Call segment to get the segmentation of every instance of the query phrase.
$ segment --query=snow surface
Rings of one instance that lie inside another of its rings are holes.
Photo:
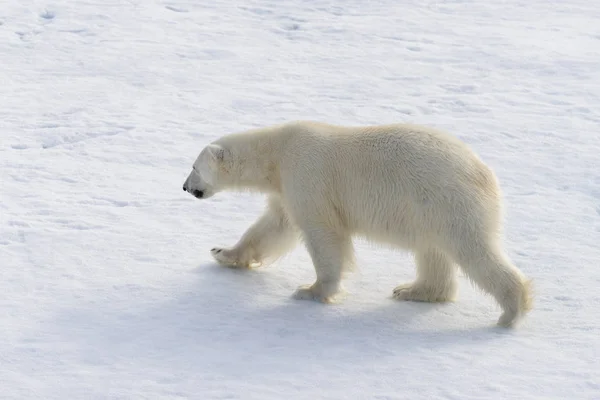
[[[264,0],[228,1],[5,0],[0,8],[0,289],[0,397],[10,399],[479,399],[600,399],[600,2],[588,0],[545,1],[406,0],[286,1]],[[467,142],[496,170],[506,195],[506,249],[517,265],[536,282],[535,308],[515,331],[494,327],[501,310],[462,278],[459,301],[444,305],[393,302],[392,287],[415,277],[410,255],[358,242],[359,271],[346,282],[351,295],[341,304],[328,306],[290,299],[296,286],[312,282],[315,272],[302,246],[272,267],[246,272],[217,267],[210,258],[210,247],[233,244],[261,211],[261,196],[224,194],[199,202],[180,189],[201,147],[222,134],[299,118],[344,124],[415,122],[444,128]]]

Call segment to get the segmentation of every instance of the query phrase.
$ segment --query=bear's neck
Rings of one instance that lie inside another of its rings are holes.
[[[279,167],[280,163],[279,158],[281,154],[281,139],[276,131],[262,129],[244,133],[229,135],[224,143],[231,151],[233,158],[232,182],[228,185],[230,190],[239,191],[250,191],[268,194],[280,193],[281,187]]]

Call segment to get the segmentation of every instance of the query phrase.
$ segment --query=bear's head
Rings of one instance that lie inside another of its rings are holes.
[[[188,192],[198,199],[205,199],[211,197],[216,193],[221,190],[228,180],[228,170],[227,165],[228,151],[220,145],[212,143],[208,145],[201,151],[193,165],[192,170],[183,185],[183,190]]]

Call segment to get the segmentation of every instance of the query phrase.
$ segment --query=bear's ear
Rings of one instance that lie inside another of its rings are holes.
[[[214,144],[209,144],[207,147],[208,152],[212,159],[218,162],[220,162],[224,161],[226,154],[226,150],[222,147],[220,145]]]

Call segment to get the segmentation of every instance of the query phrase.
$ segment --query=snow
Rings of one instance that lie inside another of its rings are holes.
[[[179,399],[535,399],[600,399],[600,66],[600,3],[587,0],[504,2],[464,0],[295,1],[253,0],[237,2],[79,0],[31,1],[6,0],[0,10],[0,362],[1,397],[9,399]],[[411,255],[358,242],[359,271],[346,281],[350,294],[343,303],[329,306],[290,298],[296,287],[313,281],[314,269],[302,246],[274,265],[254,271],[231,270],[214,265],[208,250],[215,245],[232,245],[262,210],[261,196],[228,193],[199,202],[180,189],[200,148],[222,134],[300,118],[343,124],[415,122],[447,129],[471,145],[499,176],[506,200],[506,247],[513,260],[535,282],[535,307],[518,328],[510,331],[494,327],[501,310],[461,277],[460,297],[456,303],[439,305],[394,302],[390,295],[394,286],[415,277]]]

